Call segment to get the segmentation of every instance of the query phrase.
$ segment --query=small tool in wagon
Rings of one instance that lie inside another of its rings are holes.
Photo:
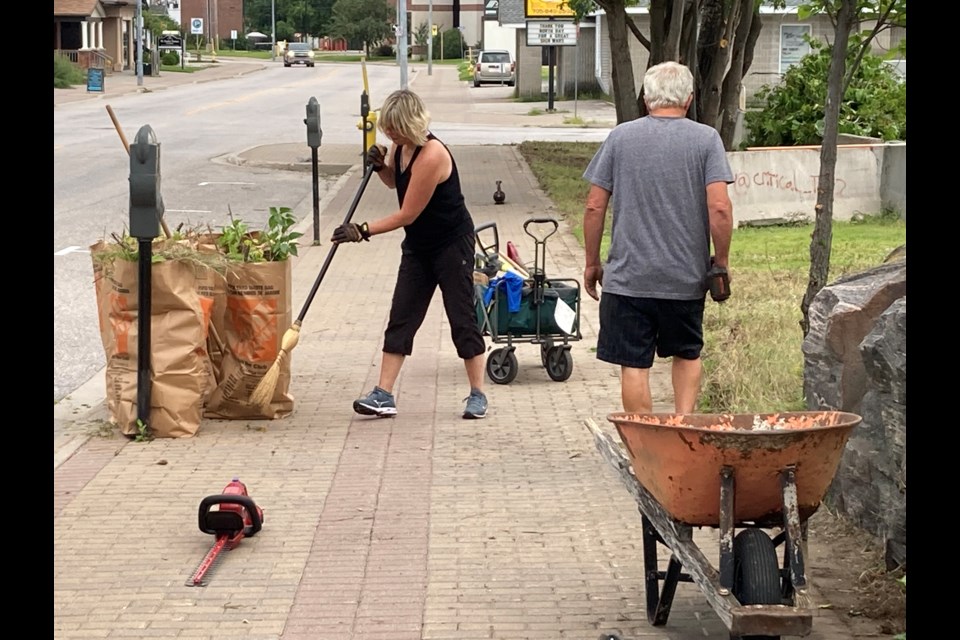
[[[186,586],[206,586],[205,579],[219,563],[222,551],[234,549],[244,537],[251,537],[262,529],[263,512],[249,496],[246,486],[235,476],[232,480],[225,488],[222,493],[205,497],[199,507],[199,527],[202,532],[217,536],[216,540],[197,568],[186,582]],[[213,510],[214,505],[219,509]]]

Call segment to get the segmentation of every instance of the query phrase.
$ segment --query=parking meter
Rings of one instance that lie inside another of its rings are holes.
[[[308,146],[315,149],[321,145],[322,131],[320,125],[320,118],[319,103],[315,97],[311,97],[306,106],[306,118],[304,119],[307,129],[307,140]]]
[[[160,146],[150,125],[145,125],[137,132],[134,143],[130,145],[130,202],[129,221],[130,235],[137,238],[152,240],[160,235],[160,220],[164,212],[164,207],[161,195]]]

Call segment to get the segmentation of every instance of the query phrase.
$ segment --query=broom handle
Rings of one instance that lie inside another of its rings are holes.
[[[335,254],[339,245],[335,242],[331,247],[318,275],[304,304],[297,319],[297,324],[301,325],[309,307],[312,302]],[[364,191],[373,173],[373,167],[371,163],[365,170],[362,181],[346,215],[342,224],[348,224],[351,220],[355,212]]]

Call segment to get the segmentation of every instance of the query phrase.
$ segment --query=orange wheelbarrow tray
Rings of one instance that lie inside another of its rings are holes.
[[[598,450],[616,469],[641,510],[648,621],[655,626],[666,625],[677,582],[696,582],[730,632],[731,639],[809,635],[815,608],[808,594],[804,557],[807,519],[816,512],[834,476],[851,431],[862,421],[859,415],[835,411],[812,411],[757,414],[650,414],[612,413],[606,418],[615,425],[623,446],[588,420]],[[710,527],[719,529],[719,570],[711,564],[693,540],[692,527]],[[671,555],[666,572],[658,570],[658,545],[666,546]],[[782,567],[777,549],[782,548]]]

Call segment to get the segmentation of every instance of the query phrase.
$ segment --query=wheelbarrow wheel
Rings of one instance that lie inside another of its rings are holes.
[[[546,370],[550,378],[555,381],[560,382],[566,381],[570,377],[573,367],[573,359],[569,349],[561,345],[557,345],[549,349],[547,356]]]
[[[489,377],[494,383],[501,384],[508,384],[514,380],[518,372],[518,362],[512,348],[499,348],[492,351],[487,358],[486,366],[486,370]]]
[[[763,530],[755,528],[742,529],[735,537],[733,543],[734,565],[734,575],[733,594],[742,605],[777,605],[782,604],[779,561],[773,540]],[[760,635],[740,636],[739,640],[780,640],[780,636]]]

